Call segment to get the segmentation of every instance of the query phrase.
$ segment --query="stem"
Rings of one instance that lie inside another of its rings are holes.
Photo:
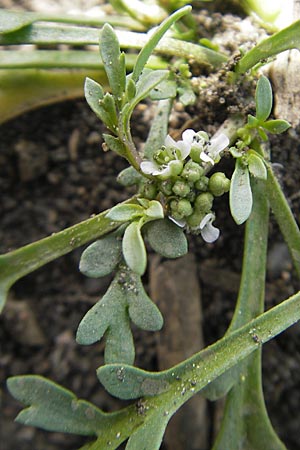
[[[70,252],[76,248],[81,246],[99,237],[112,231],[120,226],[122,222],[114,222],[105,217],[108,211],[104,211],[98,215],[45,238],[0,256],[0,311],[4,305],[6,294],[11,286],[19,279],[51,261]],[[123,203],[135,203],[134,197]]]
[[[299,228],[287,201],[287,200],[275,175],[270,164],[268,164],[267,167],[268,176],[267,181],[267,193],[271,208],[273,212],[282,234],[290,252],[298,277],[300,278],[300,233]]]

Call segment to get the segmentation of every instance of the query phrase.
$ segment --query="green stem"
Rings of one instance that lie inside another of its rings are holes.
[[[0,311],[4,305],[6,296],[10,287],[19,279],[51,261],[70,252],[86,243],[112,231],[120,226],[122,222],[114,222],[106,218],[107,210],[95,216],[68,228],[45,238],[0,256]],[[125,202],[135,203],[134,197]]]
[[[270,164],[268,164],[267,169],[268,174],[267,183],[267,193],[270,205],[285,241],[289,249],[298,277],[300,277],[300,233],[299,228],[280,185],[274,173]]]
[[[233,450],[238,450],[243,442],[244,448],[254,448],[258,450],[263,450],[268,447],[274,449],[284,449],[283,445],[272,428],[265,406],[262,389],[261,368],[261,348],[236,367],[225,374],[237,382],[230,391],[226,400],[224,415],[219,433],[213,450],[222,450],[227,447]],[[269,212],[267,196],[263,195],[265,188],[265,181],[253,181],[252,185],[253,199],[253,207],[251,215],[246,225],[244,256],[241,283],[237,304],[231,324],[229,328],[229,332],[240,327],[264,311],[265,282]],[[254,340],[258,337],[254,327],[251,333]]]

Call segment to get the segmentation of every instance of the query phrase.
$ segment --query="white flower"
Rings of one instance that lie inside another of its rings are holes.
[[[208,143],[207,150],[201,153],[200,156],[201,159],[206,162],[209,158],[209,162],[213,165],[215,164],[214,163],[219,161],[220,157],[220,153],[229,145],[229,138],[223,133],[221,133],[217,135],[214,135]]]
[[[209,213],[205,215],[205,216],[202,220],[199,226],[200,232],[202,237],[206,242],[211,243],[217,240],[220,234],[220,230],[212,225],[212,223],[215,219],[215,215],[213,213]]]
[[[183,166],[183,161],[189,154],[191,146],[184,138],[185,131],[182,135],[183,139],[177,142],[170,136],[168,134],[165,139],[163,148],[154,154],[153,161],[148,160],[141,163],[140,167],[142,171],[146,174],[150,174],[156,176],[161,176],[161,178],[166,179],[171,176],[175,176],[179,174],[182,170]]]
[[[189,144],[191,148],[198,150],[200,154],[199,156],[202,161],[209,164],[213,165],[220,160],[220,154],[229,144],[229,139],[224,133],[216,134],[210,140],[206,132],[200,132],[196,133],[194,130],[188,129],[183,134],[186,144]]]

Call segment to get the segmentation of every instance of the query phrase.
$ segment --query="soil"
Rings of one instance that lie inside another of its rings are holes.
[[[1,210],[0,247],[1,253],[20,247],[78,222],[127,198],[131,193],[117,184],[116,176],[127,164],[111,152],[104,153],[101,148],[103,127],[82,100],[46,107],[26,114],[1,126],[0,159]],[[120,402],[107,394],[97,380],[95,371],[103,362],[103,345],[79,346],[75,340],[76,329],[85,312],[103,295],[111,279],[89,279],[80,274],[78,265],[82,247],[19,281],[11,290],[8,302],[0,319],[0,375],[2,389],[1,450],[37,450],[76,449],[86,442],[85,438],[57,433],[50,433],[16,424],[13,420],[20,409],[20,404],[13,399],[6,390],[5,381],[9,376],[30,373],[42,375],[59,383],[105,410],[112,411],[120,406]],[[230,216],[227,201],[222,198],[216,202],[217,224],[221,230],[221,237],[212,245],[206,244],[198,237],[189,237],[192,260],[187,263],[188,270],[183,270],[182,279],[196,273],[198,311],[188,318],[191,328],[203,323],[197,339],[199,349],[213,342],[224,334],[232,316],[238,289],[242,258],[243,226],[237,227]],[[263,375],[266,404],[274,427],[289,450],[300,450],[300,325],[295,325],[266,345],[263,351]],[[275,223],[271,218],[266,301],[266,308],[270,308],[299,289],[299,283],[294,275],[288,253]],[[136,365],[149,370],[160,370],[166,358],[169,364],[178,362],[189,343],[172,333],[172,323],[160,334],[134,330],[136,342]],[[284,135],[271,140],[273,161],[278,163],[278,175],[297,219],[300,212],[299,180],[300,162],[297,150],[300,146],[299,129],[295,128]],[[184,111],[178,104],[171,118],[171,132],[176,133],[185,124],[197,116],[196,126],[213,133],[226,117],[226,109],[236,105],[215,103],[220,96],[217,88],[207,96],[202,96],[198,104]],[[208,450],[212,444],[222,406],[221,402],[204,402],[205,416],[201,418],[205,431],[195,447],[185,441],[177,450]],[[172,270],[152,253],[149,258],[149,271],[144,281],[155,298],[159,270],[165,269],[164,275],[171,282],[182,283],[172,278]],[[134,133],[137,143],[142,142],[146,135],[149,118],[149,106],[143,103],[134,114]],[[167,309],[170,316],[174,311],[173,298],[169,294]],[[168,437],[162,448],[166,450],[176,449]],[[223,170],[232,172],[231,162],[225,161]],[[169,354],[169,348],[179,349],[172,360]],[[169,332],[169,342],[163,339]]]

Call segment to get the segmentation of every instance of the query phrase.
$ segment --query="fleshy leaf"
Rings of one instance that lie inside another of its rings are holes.
[[[84,89],[85,95],[86,100],[90,107],[93,111],[103,122],[111,131],[116,132],[116,123],[117,119],[115,105],[111,94],[104,94],[103,90],[100,84],[93,80],[87,77],[85,83]]]
[[[86,401],[77,399],[75,395],[70,391],[40,376],[30,375],[8,378],[7,385],[10,393],[18,400],[29,406],[18,414],[16,421],[24,424],[39,427],[49,431],[72,433],[79,435],[96,435],[110,423],[109,414],[104,413],[92,404]]]
[[[161,411],[156,414],[152,414],[151,418],[147,420],[146,424],[139,427],[130,437],[126,446],[126,450],[158,450],[160,449],[165,430],[170,419],[171,418],[167,411]]]
[[[272,134],[279,134],[284,132],[288,129],[289,129],[291,125],[286,121],[284,120],[278,119],[274,119],[276,120],[270,120],[266,122],[262,125],[264,129],[271,133]]]
[[[170,258],[177,258],[186,254],[188,250],[188,245],[186,237],[182,229],[168,219],[164,219],[162,220],[157,220],[150,223],[145,226],[145,234],[148,241],[152,248],[158,253],[165,257]]]
[[[120,139],[111,135],[103,133],[103,138],[108,148],[121,156],[125,156],[126,154],[126,148],[122,142],[121,143]]]
[[[109,212],[106,217],[107,217],[112,220],[117,221],[128,221],[141,216],[144,214],[144,209],[142,206],[133,204],[120,204],[115,206],[109,211]]]
[[[123,239],[122,245],[123,255],[126,262],[130,269],[134,272],[140,275],[143,275],[146,269],[147,262],[147,258],[145,246],[143,240],[141,233],[140,226],[139,222],[135,221],[126,228]]]
[[[273,98],[271,85],[267,77],[261,76],[258,81],[256,91],[255,97],[256,105],[256,118],[260,121],[265,121],[269,116],[271,112],[273,102]]]
[[[162,219],[164,216],[163,208],[160,202],[155,200],[153,200],[149,202],[149,205],[145,211],[146,216],[150,219]]]
[[[156,113],[151,125],[150,131],[148,135],[147,140],[144,147],[144,154],[145,158],[151,160],[154,152],[162,146],[166,137],[168,133],[168,129],[169,117],[171,109],[172,103],[172,99],[166,100],[161,100],[158,105]]]
[[[126,168],[120,172],[117,178],[117,181],[122,185],[126,187],[136,185],[144,178],[135,168],[131,166]]]
[[[175,81],[171,80],[164,80],[156,86],[152,91],[150,91],[150,95],[151,100],[161,100],[171,98],[175,98],[177,93],[177,86]]]
[[[102,29],[100,36],[100,52],[108,79],[111,90],[116,99],[119,104],[121,104],[122,97],[125,90],[126,76],[126,71],[124,54],[120,52],[120,47],[118,39],[112,27],[107,23]]]
[[[81,257],[79,268],[82,273],[89,277],[95,278],[104,276],[112,272],[120,261],[121,255],[121,240],[115,232],[102,238],[88,246],[84,251]]]
[[[232,216],[236,223],[239,225],[246,221],[251,214],[252,206],[252,193],[250,183],[249,171],[247,167],[244,167],[239,157],[236,161],[235,169],[231,179],[229,200],[230,202],[230,208]]]
[[[267,170],[265,165],[263,161],[258,155],[251,151],[248,153],[250,153],[248,159],[248,167],[251,174],[252,175],[257,178],[265,180],[267,179]]]
[[[97,374],[98,378],[108,392],[117,398],[129,400],[139,398],[145,396],[155,396],[168,390],[170,386],[170,381],[171,375],[164,372],[148,372],[133,366],[116,364],[108,364],[97,369]]]
[[[87,313],[79,324],[76,337],[77,342],[84,345],[88,345],[98,341],[106,334],[105,363],[122,362],[132,364],[134,360],[134,345],[129,323],[129,319],[127,310],[126,287],[122,285],[122,271],[119,271],[116,275],[108,290],[101,300],[96,303]]]
[[[126,297],[129,307],[128,311],[131,319],[139,328],[146,330],[152,331],[156,331],[161,329],[163,325],[163,318],[159,310],[146,293],[140,278],[136,273],[132,272],[131,277],[130,283],[132,288],[126,291]]]

